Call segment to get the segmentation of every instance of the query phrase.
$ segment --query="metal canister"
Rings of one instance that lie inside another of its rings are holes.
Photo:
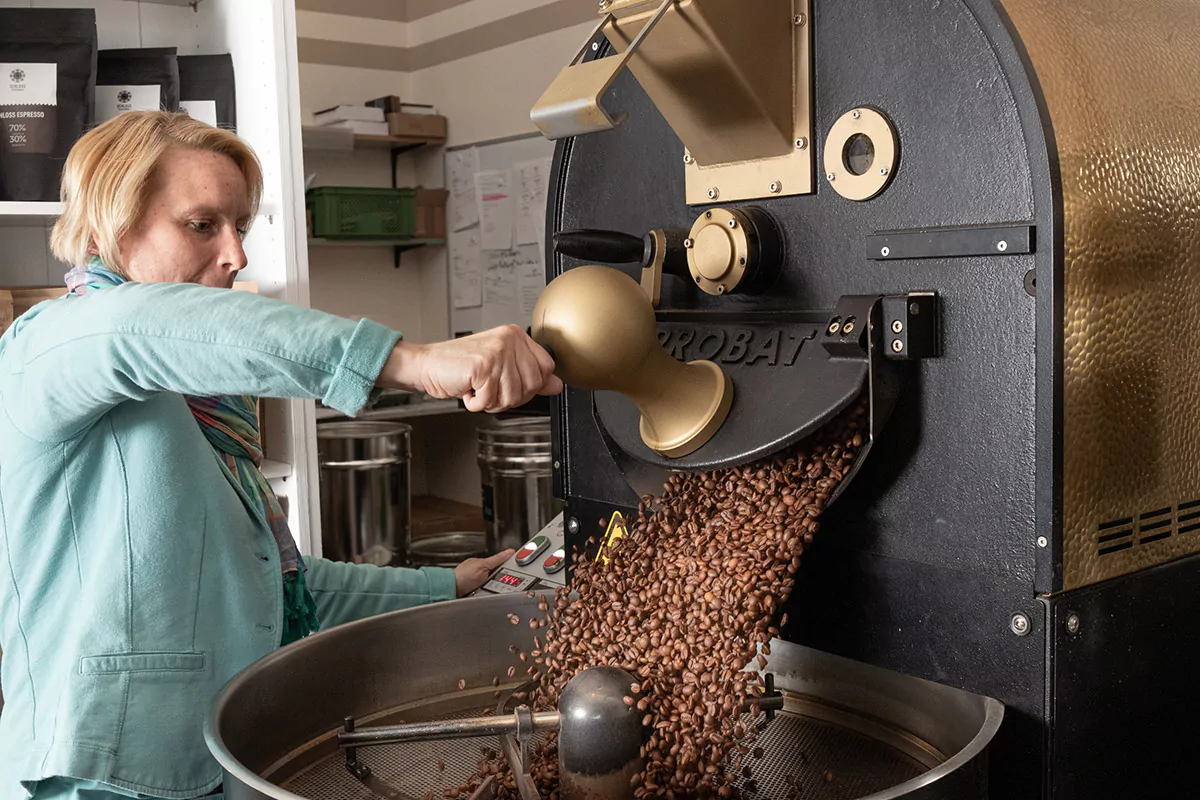
[[[323,556],[332,560],[381,565],[403,565],[407,560],[412,528],[411,485],[411,427],[400,422],[325,422],[317,426]]]
[[[410,564],[414,567],[432,566],[453,568],[468,558],[484,557],[488,555],[486,534],[482,531],[461,531],[439,533],[413,540],[410,546]]]
[[[480,426],[478,433],[478,462],[481,474],[482,502],[489,552],[495,552],[509,548],[518,548],[561,511],[561,503],[553,497],[551,482],[552,470],[550,419],[541,417],[495,420]]]

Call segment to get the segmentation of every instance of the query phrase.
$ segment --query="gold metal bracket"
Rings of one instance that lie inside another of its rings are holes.
[[[530,113],[531,119],[545,137],[552,140],[611,130],[621,124],[627,116],[622,112],[615,116],[603,107],[601,98],[639,49],[642,44],[666,13],[678,0],[664,0],[623,54],[583,63],[582,60],[597,35],[614,21],[614,15],[608,13],[590,35],[566,69],[562,71],[538,101]]]
[[[649,233],[654,243],[654,257],[650,264],[643,268],[640,283],[652,306],[657,309],[660,305],[663,270],[665,262],[667,247],[667,240],[664,230],[654,230]]]

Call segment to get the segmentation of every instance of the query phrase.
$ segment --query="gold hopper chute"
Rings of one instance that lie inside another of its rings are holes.
[[[696,204],[811,193],[813,189],[811,30],[808,0],[617,0],[601,4],[603,18],[576,56],[541,97],[530,117],[547,138],[557,139],[614,129],[624,119],[604,107],[603,96],[627,65],[685,146],[687,203]],[[595,37],[602,32],[621,54],[583,62]]]

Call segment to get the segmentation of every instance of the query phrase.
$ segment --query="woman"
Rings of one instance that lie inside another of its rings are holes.
[[[254,396],[318,398],[352,417],[379,387],[419,389],[439,398],[461,397],[472,411],[498,411],[562,389],[548,355],[514,326],[432,346],[403,343],[398,333],[366,320],[357,323],[229,288],[247,260],[241,242],[257,210],[262,181],[257,159],[237,137],[178,114],[133,111],[85,134],[67,159],[63,180],[64,210],[50,241],[57,258],[79,266],[67,275],[69,295],[31,309],[0,340],[0,529],[4,569],[0,578],[0,635],[5,703],[0,720],[0,797],[56,800],[219,797],[220,773],[202,740],[203,718],[220,687],[237,672],[269,652],[319,628],[472,592],[509,553],[447,569],[401,570],[300,558],[275,497],[257,467],[261,456]]]

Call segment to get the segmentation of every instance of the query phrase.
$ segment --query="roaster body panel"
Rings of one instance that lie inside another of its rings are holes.
[[[1116,358],[1110,338],[1096,336],[1117,289],[1157,299],[1164,317],[1200,282],[1200,254],[1174,257],[1166,285],[1162,270],[1117,270],[1108,286],[1087,270],[1089,253],[1147,252],[1135,240],[1160,235],[1162,223],[1139,225],[1155,215],[1186,222],[1200,195],[1200,183],[1126,193],[1138,200],[1130,211],[1119,189],[1084,198],[1059,169],[1113,168],[1121,142],[1091,142],[1062,112],[1063,85],[1077,62],[1077,83],[1105,57],[1102,50],[1048,52],[1046,34],[1027,50],[1019,29],[1060,19],[1046,0],[927,0],[899,3],[843,0],[813,6],[815,143],[819,165],[824,134],[840,116],[859,106],[882,110],[897,130],[902,155],[892,184],[871,202],[851,203],[820,179],[814,195],[758,200],[784,232],[786,259],[779,281],[765,295],[710,297],[680,278],[664,279],[662,309],[739,312],[832,309],[842,296],[937,291],[942,306],[942,356],[917,363],[885,430],[849,490],[826,515],[819,540],[806,554],[784,638],[1000,699],[1009,711],[990,752],[993,798],[1075,798],[1146,792],[1136,775],[1153,772],[1156,791],[1186,793],[1196,784],[1183,765],[1163,756],[1180,750],[1173,732],[1190,729],[1191,704],[1170,702],[1187,683],[1187,660],[1145,655],[1196,651],[1200,621],[1197,603],[1173,601],[1163,586],[1191,597],[1200,565],[1182,531],[1192,472],[1171,455],[1157,472],[1137,453],[1135,474],[1121,471],[1129,430],[1143,430],[1150,450],[1191,452],[1187,424],[1176,435],[1154,414],[1179,417],[1179,399],[1164,403],[1153,380],[1162,355],[1155,350],[1135,381],[1097,373],[1088,352],[1108,353],[1129,376],[1130,355]],[[610,89],[608,105],[630,114],[623,127],[559,144],[548,221],[553,230],[598,228],[640,233],[653,228],[688,228],[705,207],[684,203],[684,147],[633,77],[626,73]],[[632,512],[638,498],[586,391],[569,390],[555,404],[557,486],[580,530],[570,542],[584,548],[616,510]],[[877,232],[1025,223],[1035,229],[1033,253],[889,261],[870,258],[866,239]],[[1162,27],[1169,3],[1141,6],[1089,1],[1090,27],[1131,25],[1127,47]],[[1109,519],[1109,494],[1120,498],[1137,553],[1097,555],[1095,523]],[[1139,547],[1140,514],[1163,499],[1171,541]],[[1200,65],[1187,56],[1170,65],[1172,92],[1192,73],[1192,100],[1200,87]],[[734,389],[769,394],[779,367],[764,365]],[[1180,137],[1174,155],[1154,141],[1158,158],[1186,161],[1200,136]],[[1101,405],[1080,401],[1079,375],[1106,394]],[[548,278],[582,263],[549,251]],[[1082,635],[1065,633],[1068,613],[1084,617]],[[1196,386],[1200,371],[1181,359],[1179,366]],[[1018,613],[1030,624],[1023,636],[1010,627]],[[1123,312],[1112,317],[1114,333],[1132,323]],[[1072,151],[1060,155],[1055,124]],[[1079,280],[1089,280],[1094,297],[1080,295]],[[1124,129],[1177,129],[1149,122]],[[1172,620],[1174,634],[1146,616]],[[1063,463],[1076,465],[1072,490]],[[789,397],[778,397],[779,414],[788,413]],[[1042,76],[1055,83],[1048,101]],[[1066,412],[1087,413],[1086,426]]]

